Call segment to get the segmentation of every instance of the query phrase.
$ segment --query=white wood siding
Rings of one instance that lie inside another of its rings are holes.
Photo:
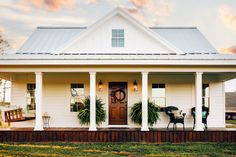
[[[106,22],[102,27],[100,27],[89,33],[89,37],[88,35],[82,38],[66,49],[62,52],[71,52],[69,53],[78,52],[86,52],[88,53],[93,52],[91,53],[98,52],[102,53],[111,52],[117,52],[121,53],[123,52],[136,53],[140,52],[144,53],[149,52],[163,53],[174,52],[168,48],[161,43],[157,41],[129,22],[122,17],[118,15],[116,15],[111,19]],[[125,47],[123,48],[115,48],[111,46],[111,41],[112,29],[124,29]]]
[[[43,112],[47,112],[51,116],[50,123],[50,127],[88,127],[86,126],[81,126],[79,123],[76,112],[70,112],[70,83],[84,83],[85,92],[85,96],[89,96],[89,73],[44,73],[43,78]],[[153,94],[151,93],[152,83],[166,83],[166,104],[176,106],[181,110],[187,114],[185,119],[186,127],[193,127],[193,119],[191,113],[191,109],[194,105],[195,94],[194,91],[194,74],[173,74],[151,73],[149,76],[149,98]],[[103,82],[103,87],[102,91],[97,91],[96,95],[106,103],[105,108],[107,112],[107,119],[100,127],[108,127],[108,82],[128,82],[128,115],[132,106],[136,102],[141,101],[141,73],[97,73],[97,84],[101,79]],[[209,127],[224,127],[225,124],[224,119],[224,86],[223,82],[212,82],[210,85],[210,115],[208,119]],[[14,77],[12,93],[12,104],[25,108],[26,104],[26,84],[34,82],[34,74],[19,74]],[[169,119],[165,113],[161,112],[160,115],[160,120],[153,127],[163,128],[167,126]],[[135,79],[138,83],[138,91],[133,91],[133,83]],[[130,119],[128,119],[128,123],[129,127],[140,127],[132,123]],[[210,80],[204,79],[205,83]],[[180,124],[178,127],[182,127]]]
[[[210,98],[211,96],[210,105],[210,113],[209,117],[208,122],[209,127],[225,127],[225,107],[224,84],[223,82],[213,82],[215,83],[210,83]]]

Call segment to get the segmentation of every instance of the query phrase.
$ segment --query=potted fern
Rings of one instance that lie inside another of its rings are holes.
[[[77,116],[79,120],[82,125],[88,125],[90,121],[90,97],[85,97],[84,101],[83,99],[84,106],[79,110],[78,115],[79,116]],[[103,122],[104,122],[106,117],[106,113],[104,107],[105,104],[104,104],[100,98],[96,98],[96,124],[99,125]]]
[[[151,127],[152,126],[156,123],[159,118],[159,108],[155,103],[150,101],[149,99],[148,101],[148,123]],[[142,121],[142,102],[140,101],[141,102],[136,103],[132,106],[130,116],[132,121],[137,124],[141,125]]]

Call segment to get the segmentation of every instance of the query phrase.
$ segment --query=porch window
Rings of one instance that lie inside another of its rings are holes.
[[[78,112],[80,108],[84,107],[83,106],[84,92],[84,84],[82,84],[72,83],[71,86],[71,95],[70,110],[72,112]]]
[[[35,110],[36,109],[35,96],[35,90],[36,86],[35,83],[28,83],[27,86],[27,97],[26,95],[27,99],[27,108],[28,112],[30,110]]]
[[[124,47],[124,29],[112,29],[112,47]]]
[[[156,104],[160,107],[165,107],[166,105],[166,91],[165,84],[152,84],[152,101],[156,102],[154,103]]]
[[[210,93],[209,84],[203,84],[202,87],[202,101],[204,106],[209,107],[210,101]]]

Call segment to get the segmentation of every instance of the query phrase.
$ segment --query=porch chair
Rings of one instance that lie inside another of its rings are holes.
[[[173,106],[169,106],[164,109],[166,114],[169,116],[170,120],[168,124],[167,129],[168,131],[170,123],[173,123],[173,130],[176,129],[177,129],[177,125],[175,124],[179,123],[183,124],[183,131],[185,128],[184,123],[184,119],[186,115],[186,113],[182,113],[182,110],[179,110],[177,107]]]
[[[204,125],[205,129],[209,128],[208,127],[207,124],[207,120],[209,113],[209,108],[204,106],[202,106],[202,122]],[[192,114],[194,120],[193,129],[195,128],[195,121],[196,123],[195,114],[195,108],[194,106],[191,110],[191,114]]]

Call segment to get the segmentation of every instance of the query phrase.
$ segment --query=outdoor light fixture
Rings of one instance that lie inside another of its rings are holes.
[[[100,80],[98,84],[98,88],[100,92],[102,90],[103,82]]]
[[[136,79],[133,83],[134,92],[135,91],[139,90],[138,89],[138,85]]]

